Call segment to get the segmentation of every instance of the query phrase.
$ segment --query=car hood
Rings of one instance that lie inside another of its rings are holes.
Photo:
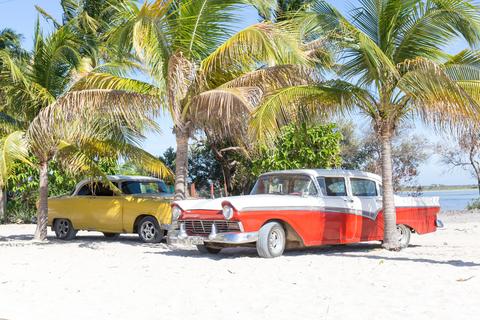
[[[312,205],[311,201],[319,198],[284,195],[245,195],[243,196],[236,196],[213,199],[189,200],[175,201],[174,204],[178,205],[183,211],[200,210],[217,211],[222,210],[222,203],[227,202],[231,204],[237,211],[243,211],[254,208],[271,207],[273,206],[278,207],[288,207]]]

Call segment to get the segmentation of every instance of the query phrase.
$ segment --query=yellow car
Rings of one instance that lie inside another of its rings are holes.
[[[106,238],[116,238],[121,233],[138,233],[142,241],[150,243],[161,241],[165,234],[172,219],[170,205],[173,195],[168,192],[166,184],[162,180],[150,177],[134,176],[108,176],[108,178],[123,194],[115,194],[106,184],[85,180],[78,183],[72,195],[48,198],[48,223],[59,239],[68,240],[74,239],[78,230],[99,231],[104,233]]]

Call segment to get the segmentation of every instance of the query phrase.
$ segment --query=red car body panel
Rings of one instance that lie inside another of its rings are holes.
[[[383,211],[379,212],[374,219],[353,213],[311,210],[269,210],[259,211],[250,211],[235,212],[233,220],[242,222],[243,232],[257,232],[267,221],[278,220],[289,225],[301,239],[305,246],[312,246],[353,243],[365,241],[383,240]],[[436,231],[436,220],[440,207],[397,207],[397,224],[404,224],[419,234],[423,234]],[[182,213],[180,220],[224,220],[222,212],[214,210],[189,210]]]

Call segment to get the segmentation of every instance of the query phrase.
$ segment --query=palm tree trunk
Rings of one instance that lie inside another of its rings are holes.
[[[176,140],[177,148],[176,152],[175,169],[175,200],[182,200],[187,198],[187,188],[188,166],[188,144],[189,136],[188,132],[179,130],[176,133]]]
[[[4,221],[5,219],[6,212],[7,194],[6,189],[5,187],[1,187],[0,190],[0,222]]]
[[[399,248],[396,224],[396,212],[394,200],[394,191],[392,171],[393,168],[391,154],[391,147],[392,131],[387,129],[382,131],[381,137],[382,151],[381,159],[382,167],[383,201],[384,232],[384,238],[383,247],[389,250],[398,250]]]
[[[48,162],[40,162],[39,199],[39,205],[37,211],[37,226],[34,238],[36,240],[42,241],[46,240],[47,234],[48,210]]]

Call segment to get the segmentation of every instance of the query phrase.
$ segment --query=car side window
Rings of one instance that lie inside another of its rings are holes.
[[[99,184],[96,184],[94,192],[95,194],[95,196],[114,196],[114,192],[110,188],[108,185],[101,183],[97,183]]]
[[[315,186],[312,180],[311,179],[298,177],[294,180],[293,181],[293,189],[291,193],[292,194],[297,194],[307,196],[313,196],[317,195],[317,191]]]
[[[88,183],[81,187],[82,188],[78,191],[77,195],[82,196],[113,196],[114,194],[113,190],[110,189],[108,185],[101,183]]]
[[[83,185],[78,192],[77,195],[82,196],[89,196],[93,195],[93,189],[91,183],[86,183],[88,184]]]
[[[377,192],[376,185],[375,181],[370,180],[366,179],[355,178],[351,178],[350,181],[351,182],[352,194],[353,196],[372,197],[377,196]]]
[[[341,177],[318,177],[317,179],[321,189],[323,195],[330,196],[347,196],[346,188],[345,179]]]

